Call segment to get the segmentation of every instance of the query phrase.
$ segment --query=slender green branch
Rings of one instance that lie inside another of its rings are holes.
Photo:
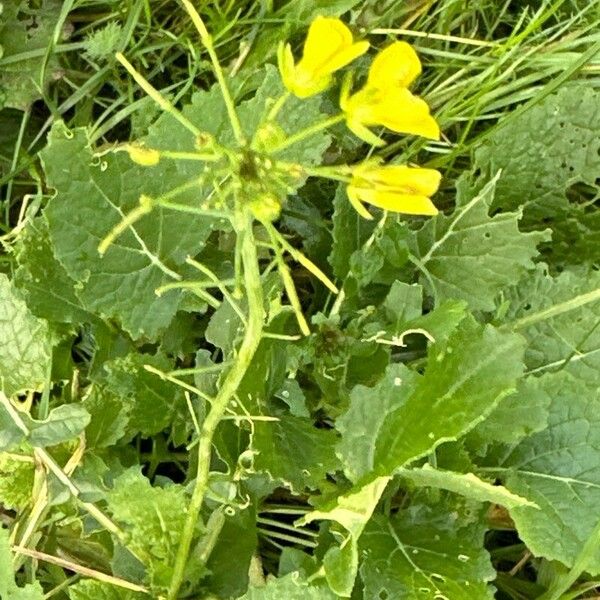
[[[208,486],[213,438],[218,425],[222,419],[229,404],[247,371],[260,342],[264,323],[263,295],[258,260],[252,226],[252,216],[247,212],[238,215],[236,227],[240,240],[243,277],[248,306],[248,316],[246,330],[235,360],[223,381],[220,388],[202,425],[198,446],[198,459],[196,479],[180,543],[175,561],[173,575],[167,596],[168,600],[176,599],[183,580],[192,541]]]
[[[245,145],[245,137],[236,111],[235,104],[228,87],[226,80],[213,44],[213,40],[202,19],[192,3],[188,0],[181,0],[200,35],[201,40],[207,51],[210,57],[213,67],[227,110],[233,131],[238,144]]]
[[[157,105],[176,119],[183,126],[196,136],[200,135],[201,131],[179,111],[175,107],[171,102],[170,102],[155,88],[141,75],[125,57],[122,53],[119,52],[115,55],[117,59],[125,68],[142,89],[155,101]]]
[[[273,154],[279,152],[307,138],[344,120],[345,115],[342,113],[316,123],[292,135],[287,138],[274,148],[272,150]]]

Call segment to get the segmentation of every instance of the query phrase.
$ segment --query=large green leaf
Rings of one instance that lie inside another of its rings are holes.
[[[511,512],[520,536],[533,553],[571,566],[600,519],[600,392],[597,387],[592,390],[583,382],[564,372],[544,374],[539,382],[552,399],[547,427],[514,445],[495,449],[486,462],[483,472],[501,478],[508,489],[533,501],[539,506],[539,510],[531,507],[514,507]],[[600,557],[596,554],[588,568],[595,574],[600,573]]]
[[[61,122],[52,128],[47,148],[41,154],[49,184],[57,191],[45,210],[55,254],[71,278],[78,282],[78,294],[85,308],[106,318],[116,318],[134,338],[146,337],[154,338],[168,325],[176,311],[183,294],[174,290],[157,297],[155,290],[162,285],[173,281],[178,269],[189,255],[195,255],[202,247],[216,221],[210,219],[159,208],[141,219],[119,237],[102,257],[98,251],[99,242],[132,210],[138,206],[141,194],[156,197],[184,183],[173,162],[165,161],[154,167],[142,167],[133,163],[125,153],[111,153],[95,158],[84,130],[68,131]],[[199,185],[195,190],[177,195],[176,202],[197,207],[203,192]]]
[[[362,536],[360,544],[362,560],[360,572],[364,587],[364,598],[420,600],[492,600],[493,594],[488,582],[494,579],[496,574],[483,547],[484,523],[467,516],[465,508],[448,501],[438,506],[415,505],[390,517],[381,515],[372,519]]]
[[[484,177],[492,178],[501,168],[502,172],[498,181],[494,206],[507,210],[513,210],[522,205],[524,209],[524,224],[530,228],[545,228],[549,226],[553,229],[553,243],[549,250],[552,261],[574,263],[600,260],[600,214],[590,201],[593,196],[598,197],[598,173],[600,169],[600,139],[598,135],[600,128],[600,93],[586,84],[565,87],[494,131],[476,152],[476,162]],[[591,193],[586,195],[583,190],[587,185]]]
[[[47,323],[35,317],[4,274],[0,274],[0,388],[9,396],[27,390],[36,390],[41,388],[46,381],[51,360],[51,338]]]
[[[508,305],[504,319],[507,327],[515,328],[526,337],[528,342],[525,358],[528,373],[537,375],[558,370],[564,370],[585,381],[593,388],[600,386],[600,272],[593,270],[566,271],[555,278],[550,277],[541,266],[534,275],[527,278],[507,293]]]
[[[459,438],[487,416],[502,398],[515,389],[516,380],[522,371],[523,340],[518,335],[500,332],[489,325],[484,327],[478,325],[471,319],[464,319],[446,343],[433,344],[429,350],[427,368],[422,376],[402,365],[391,365],[381,382],[372,388],[358,386],[352,391],[350,408],[337,422],[337,428],[343,434],[338,450],[347,474],[352,480],[357,481],[371,474],[390,475],[398,468],[426,454],[443,442]]]
[[[410,245],[421,273],[420,280],[438,302],[447,299],[458,299],[467,301],[472,309],[491,311],[494,307],[494,299],[500,290],[517,280],[528,270],[534,267],[532,260],[537,254],[537,244],[550,238],[548,232],[520,233],[518,223],[521,216],[519,212],[498,214],[491,218],[488,214],[494,198],[496,179],[494,179],[476,194],[468,180],[464,178],[457,182],[456,210],[450,215],[441,214],[427,222],[410,240]]]

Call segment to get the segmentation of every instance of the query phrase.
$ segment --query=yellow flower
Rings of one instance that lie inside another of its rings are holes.
[[[375,164],[364,164],[354,169],[351,181],[347,188],[347,194],[351,203],[360,215],[369,219],[373,218],[362,203],[368,203],[383,209],[395,212],[417,215],[435,215],[439,212],[430,199],[439,187],[441,175],[437,170],[431,169],[411,167],[403,165],[379,166]]]
[[[374,145],[380,146],[384,143],[366,127],[372,125],[382,125],[395,132],[420,135],[432,139],[439,139],[440,133],[438,124],[430,114],[428,104],[408,91],[408,87],[421,72],[421,64],[415,52],[410,45],[404,42],[395,42],[377,55],[371,66],[365,86],[355,94],[350,95],[350,81],[343,87],[340,102],[341,108],[346,114],[347,125],[357,136]]]
[[[335,18],[317,17],[310,26],[304,46],[302,59],[295,65],[290,44],[280,45],[278,52],[278,63],[283,82],[286,88],[299,98],[305,98],[325,90],[330,84],[332,80],[332,74],[337,70],[348,64],[368,50],[369,44],[365,41],[354,43],[351,32],[343,22]]]

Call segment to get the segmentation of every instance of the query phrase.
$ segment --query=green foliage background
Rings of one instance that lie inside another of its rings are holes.
[[[287,262],[312,334],[302,338],[275,268],[261,277],[267,330],[215,436],[209,483],[179,598],[412,600],[563,599],[595,597],[600,567],[600,44],[598,3],[563,0],[492,2],[425,1],[231,2],[196,3],[214,39],[247,135],[253,135],[265,110],[283,91],[273,62],[277,43],[289,38],[297,47],[315,15],[340,16],[379,48],[400,36],[415,45],[426,67],[418,85],[446,135],[440,143],[388,136],[380,155],[392,162],[414,162],[443,171],[439,216],[425,219],[388,214],[371,222],[360,219],[346,200],[344,186],[311,177],[294,184],[277,226],[285,238],[336,282],[343,294],[335,296],[294,259]],[[175,0],[18,0],[0,3],[0,244],[0,598],[8,600],[124,600],[167,597],[196,474],[198,432],[228,366],[235,363],[245,324],[220,289],[235,277],[235,236],[227,220],[156,207],[100,256],[97,245],[145,195],[157,197],[197,176],[197,163],[163,161],[151,168],[135,164],[115,145],[135,139],[155,148],[194,151],[194,139],[173,117],[160,111],[113,58],[118,50],[196,126],[226,144],[234,137],[205,52],[186,13]],[[279,159],[311,166],[359,162],[371,152],[340,126],[284,151]],[[336,112],[337,89],[307,101],[290,101],[277,122],[288,136]],[[214,187],[208,184],[176,194],[178,205],[194,208],[210,197]],[[264,270],[271,258],[266,231],[255,226]],[[190,263],[189,256],[211,270],[221,287]],[[174,274],[194,285],[173,287]]]

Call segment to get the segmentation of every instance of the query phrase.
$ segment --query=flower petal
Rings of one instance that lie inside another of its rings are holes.
[[[365,125],[381,124],[398,133],[413,134],[436,140],[441,136],[438,124],[430,114],[428,104],[423,100],[415,96],[408,90],[404,88],[397,88],[381,91],[379,101],[371,105],[369,113],[362,120]],[[351,98],[348,103],[353,103]]]
[[[421,63],[415,51],[408,43],[399,41],[389,46],[380,52],[375,58],[369,70],[367,85],[384,89],[391,86],[408,87],[421,72]]]
[[[347,195],[350,202],[353,207],[359,215],[368,220],[372,220],[374,218],[361,203],[357,189],[354,186],[350,185],[347,188]]]
[[[328,18],[319,16],[311,23],[304,46],[303,54],[300,64],[308,71],[317,72],[334,56],[345,49],[351,46],[353,41],[350,29],[340,20],[336,18]]]
[[[360,188],[352,186],[348,186],[348,190],[352,187],[353,193],[358,200],[369,203],[382,209],[406,214],[434,216],[439,212],[431,200],[426,196],[415,194],[406,194],[393,191],[383,191],[372,188]]]
[[[363,168],[359,167],[354,170],[354,174],[353,181],[361,181],[366,183],[371,186],[381,188],[381,187],[394,188],[399,192],[427,196],[431,196],[438,190],[441,179],[441,175],[439,171],[431,169],[415,167],[411,167],[404,165],[390,165],[382,167],[374,167],[366,164]]]

